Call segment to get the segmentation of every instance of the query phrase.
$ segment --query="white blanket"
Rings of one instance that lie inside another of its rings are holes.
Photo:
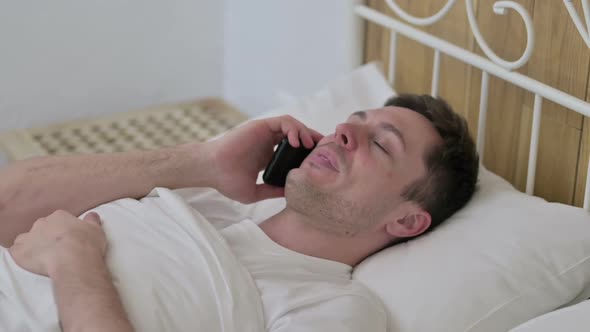
[[[108,242],[107,263],[129,318],[137,331],[264,331],[262,307],[259,293],[247,270],[240,264],[224,240],[209,222],[172,191],[157,187],[150,196],[140,200],[124,199],[103,205],[93,210],[101,215]],[[0,247],[0,331],[37,332],[61,331],[56,308],[49,279],[26,271],[16,265],[6,250]]]
[[[511,332],[554,332],[558,331],[577,332],[587,332],[590,328],[590,300],[585,300],[587,301],[542,315],[527,322],[509,331]]]

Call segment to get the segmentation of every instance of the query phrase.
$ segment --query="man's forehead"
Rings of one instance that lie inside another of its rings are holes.
[[[391,123],[407,136],[408,128],[418,129],[417,132],[421,132],[419,136],[424,136],[426,132],[430,132],[434,136],[433,139],[437,141],[441,139],[439,134],[430,120],[418,112],[412,110],[404,107],[394,106],[384,106],[384,107],[373,109],[353,112],[349,118],[350,120],[357,119],[364,121],[374,121]],[[413,132],[413,130],[408,131]]]
[[[351,113],[350,117],[357,117],[363,120],[365,120],[370,117],[377,116],[391,116],[392,118],[397,117],[402,113],[417,113],[409,109],[403,107],[393,106],[386,106],[378,108],[365,110],[361,110]]]

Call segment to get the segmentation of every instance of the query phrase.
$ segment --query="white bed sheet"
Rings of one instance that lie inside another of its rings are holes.
[[[577,332],[585,332],[590,330],[590,299],[579,304],[561,309],[541,316],[531,320],[511,330],[510,332],[554,332],[558,331]]]
[[[261,301],[258,290],[248,272],[238,261],[223,238],[205,218],[189,206],[176,193],[159,187],[153,191],[151,196],[141,200],[123,199],[92,209],[101,215],[108,242],[107,263],[130,320],[137,331],[264,331],[264,324]],[[0,250],[0,331],[37,332],[61,331],[49,278],[30,273],[16,265],[5,248]]]

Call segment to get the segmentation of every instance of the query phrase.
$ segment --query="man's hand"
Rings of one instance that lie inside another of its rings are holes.
[[[113,283],[104,258],[106,251],[106,238],[102,229],[99,214],[89,212],[82,221],[68,212],[58,210],[47,217],[37,220],[30,231],[17,237],[14,244],[9,250],[16,263],[23,268],[33,273],[47,276],[51,279],[60,320],[63,331],[97,331],[132,332],[133,328],[126,314]]]
[[[66,211],[58,210],[47,217],[38,219],[29,232],[18,236],[9,251],[15,261],[20,267],[33,273],[51,277],[52,272],[61,264],[71,264],[88,263],[94,261],[103,261],[106,250],[106,240],[105,235],[101,227],[100,218],[96,213],[88,213],[82,221]]]
[[[280,197],[284,195],[283,188],[263,184],[255,185],[259,173],[270,162],[273,152],[273,148],[286,136],[292,146],[299,147],[301,143],[307,148],[311,148],[324,136],[318,132],[307,127],[302,123],[290,116],[282,116],[251,121],[234,129],[218,139],[205,144],[205,149],[211,153],[213,160],[212,167],[213,187],[229,198],[245,203],[251,203],[270,198]]]

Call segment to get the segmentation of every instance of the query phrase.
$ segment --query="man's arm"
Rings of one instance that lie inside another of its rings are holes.
[[[19,235],[9,252],[19,266],[33,273],[47,276],[51,279],[60,320],[64,332],[75,331],[80,332],[95,331],[132,332],[133,328],[128,318],[112,281],[104,259],[107,248],[107,243],[98,214],[92,212],[86,215],[83,221],[65,211],[57,211],[35,222],[30,232]]]
[[[282,196],[283,192],[280,188],[264,185],[256,185],[257,174],[270,160],[275,145],[286,136],[295,148],[302,143],[310,149],[323,136],[289,116],[283,116],[251,121],[229,132],[221,138],[211,142],[186,144],[171,148],[140,152],[35,158],[14,163],[0,171],[0,246],[9,247],[17,235],[29,230],[35,221],[59,209],[78,215],[101,204],[121,198],[139,198],[145,196],[155,187],[164,187],[172,189],[187,187],[213,187],[228,197],[246,203]]]
[[[49,274],[52,281],[56,303],[60,318],[61,325],[64,332],[72,331],[87,332],[93,331],[126,332],[132,332],[133,328],[123,307],[103,258],[97,255],[87,255],[82,259],[77,255],[61,261],[59,265],[53,268]]]
[[[157,150],[125,153],[84,155],[61,157],[42,157],[16,162],[0,170],[0,246],[9,247],[17,235],[27,231],[37,219],[48,215],[59,208],[76,215],[80,214],[103,203],[126,197],[137,198],[145,196],[155,187],[176,188],[194,186],[209,186],[208,177],[203,171],[212,165],[201,165],[209,156],[203,156],[202,144],[194,143],[171,148]]]

